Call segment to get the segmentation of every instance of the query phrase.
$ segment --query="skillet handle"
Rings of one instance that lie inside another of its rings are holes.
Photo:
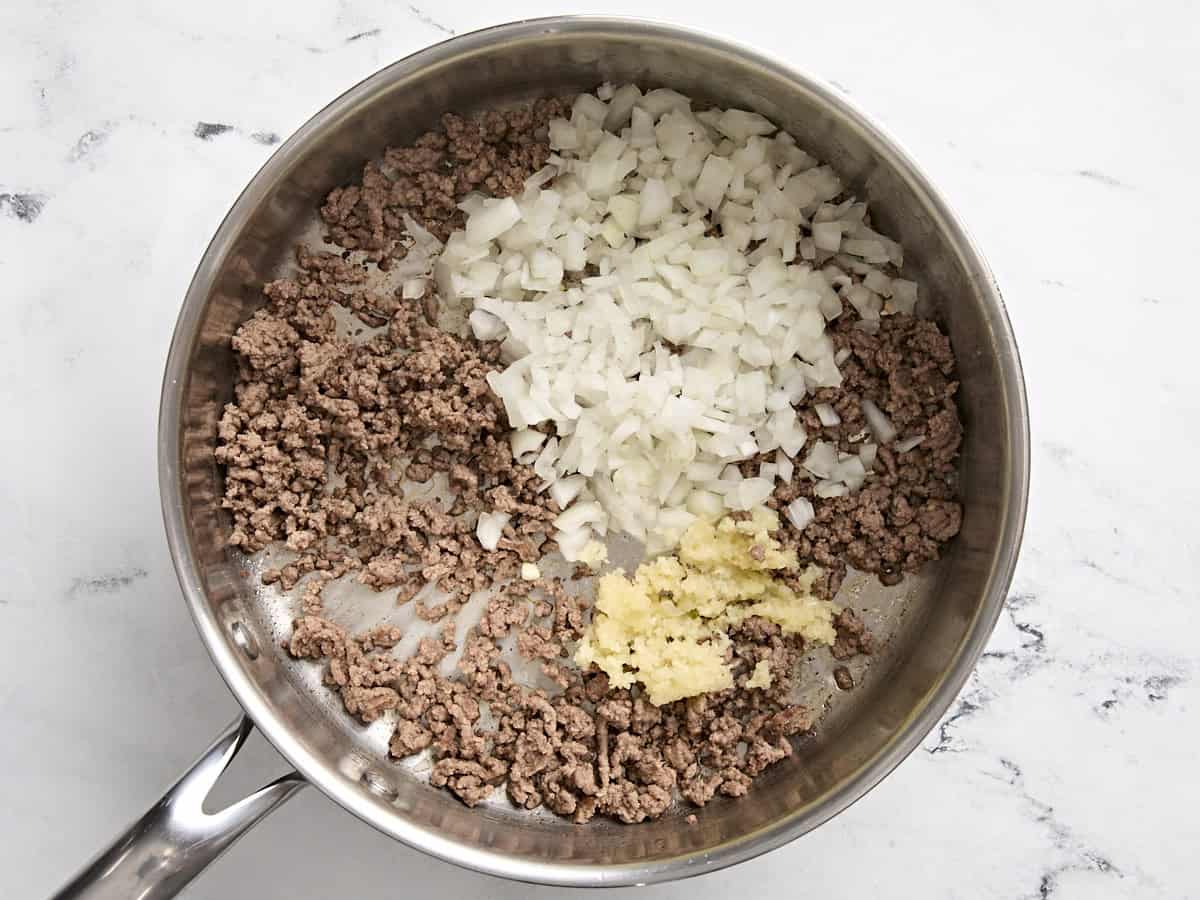
[[[308,782],[296,772],[289,773],[239,801],[215,813],[206,813],[202,807],[209,792],[251,733],[254,723],[244,714],[232,723],[162,798],[109,847],[100,853],[54,896],[54,900],[129,900],[162,900],[173,897],[248,830]]]

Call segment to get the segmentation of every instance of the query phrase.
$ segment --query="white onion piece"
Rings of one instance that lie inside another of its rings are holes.
[[[815,477],[825,479],[832,477],[839,460],[836,447],[832,443],[821,441],[817,441],[808,455],[802,463],[803,467]]]
[[[863,283],[867,288],[875,293],[885,297],[891,297],[893,291],[892,284],[892,280],[878,270],[872,269],[865,274]]]
[[[925,441],[926,435],[916,435],[899,441],[895,444],[894,449],[897,453],[905,453],[915,448]]]
[[[749,510],[765,502],[770,496],[774,488],[773,480],[761,478],[747,478],[738,483],[736,487],[725,495],[725,503],[735,510]]]
[[[688,510],[700,518],[714,520],[721,517],[726,509],[724,501],[720,495],[710,491],[700,490],[693,490],[689,496],[686,505]]]
[[[817,249],[833,252],[837,252],[841,245],[842,235],[840,226],[835,222],[823,222],[812,225],[812,239]]]
[[[828,480],[823,480],[818,482],[814,490],[814,494],[818,497],[826,499],[835,498],[845,496],[850,492],[845,484],[836,481]]]
[[[479,515],[476,528],[476,536],[482,548],[492,552],[497,549],[504,528],[511,519],[511,514],[500,512],[486,512]]]
[[[443,245],[440,240],[416,221],[409,213],[405,212],[402,218],[407,232],[414,240],[417,246],[423,250],[425,254],[431,255],[441,250]]]
[[[877,455],[878,449],[877,445],[870,443],[865,443],[859,450],[858,455],[867,471],[872,471]]]
[[[852,455],[840,461],[835,470],[836,479],[844,484],[849,490],[854,491],[861,487],[865,480],[867,473],[865,466],[857,455]]]
[[[631,127],[630,136],[631,144],[635,147],[649,147],[655,144],[654,119],[648,112],[636,105],[631,112]],[[550,142],[554,144],[553,133]]]
[[[734,172],[733,165],[727,160],[714,154],[708,156],[704,163],[694,190],[696,199],[700,204],[714,210],[720,207],[721,202],[733,176]]]
[[[558,439],[552,436],[546,443],[534,462],[533,467],[534,472],[548,486],[558,479],[555,469],[555,462],[557,458]]]
[[[769,120],[758,114],[738,109],[727,109],[719,115],[715,124],[717,129],[728,138],[741,142],[753,136],[769,135],[775,132],[776,128]]]
[[[815,512],[812,503],[806,498],[798,498],[786,506],[785,511],[786,517],[796,530],[802,532],[815,517]]]
[[[794,472],[794,463],[781,450],[776,453],[775,460],[778,476],[784,484],[790,484],[793,478]]]
[[[492,341],[502,338],[507,332],[507,328],[502,320],[490,313],[480,309],[476,309],[471,312],[468,318],[468,322],[476,339],[482,341]]]
[[[868,424],[880,445],[888,445],[895,439],[897,432],[894,426],[888,418],[873,401],[864,398],[861,402],[861,407]]]
[[[863,258],[872,263],[879,264],[885,264],[890,260],[885,246],[882,242],[875,240],[847,239],[842,244],[842,248],[846,253]]]
[[[841,418],[833,408],[831,404],[825,403],[818,403],[813,405],[813,409],[823,426],[830,427],[837,426],[842,422]]]
[[[889,301],[889,306],[896,312],[912,315],[915,311],[918,295],[917,283],[901,279],[892,279],[892,295]]]
[[[582,119],[590,120],[592,124],[597,125],[604,120],[607,110],[607,105],[597,96],[590,94],[579,94],[575,98],[572,108],[572,121],[578,121]]]
[[[468,217],[466,232],[466,240],[472,244],[484,244],[498,237],[521,220],[521,212],[515,201],[510,197],[499,200],[485,200],[483,208],[474,215]]]
[[[630,121],[630,117],[635,104],[642,97],[642,92],[636,85],[627,84],[614,91],[609,102],[603,125],[604,129],[611,132],[618,132]]]
[[[554,520],[555,527],[563,531],[571,532],[589,523],[601,521],[604,517],[604,513],[599,503],[592,501],[588,502],[578,502],[562,513]]]
[[[592,533],[586,528],[581,527],[570,532],[559,530],[554,533],[554,539],[558,545],[560,551],[567,560],[578,560],[585,548],[592,540]]]
[[[642,188],[637,223],[640,226],[652,225],[661,221],[671,210],[672,199],[663,180],[659,178],[648,178]]]
[[[636,105],[650,114],[653,118],[657,118],[670,111],[686,111],[690,109],[691,103],[689,98],[673,90],[662,88],[658,88],[650,91],[636,101]]]
[[[553,180],[558,175],[558,169],[554,166],[547,165],[540,169],[525,180],[524,184],[526,188],[539,188]]]
[[[866,321],[877,320],[883,307],[883,301],[879,296],[862,284],[855,284],[846,289],[844,295],[858,313],[861,318]]]
[[[687,478],[694,482],[702,482],[718,479],[724,465],[719,461],[694,461],[687,466],[686,473]]]
[[[518,463],[525,464],[532,463],[536,457],[538,449],[547,436],[543,433],[528,429],[521,429],[511,432],[509,438],[513,457]]]
[[[557,479],[550,485],[549,492],[551,498],[561,510],[565,510],[569,504],[578,497],[586,485],[586,480],[581,474]]]

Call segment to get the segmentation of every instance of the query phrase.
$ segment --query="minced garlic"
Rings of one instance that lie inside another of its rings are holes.
[[[776,512],[760,507],[744,522],[727,517],[714,526],[699,520],[683,536],[677,555],[663,555],[640,565],[631,580],[618,570],[599,579],[593,620],[574,656],[581,668],[594,663],[608,674],[612,687],[628,687],[640,681],[654,705],[733,686],[733,673],[725,658],[731,644],[728,629],[753,615],[778,623],[786,633],[797,633],[811,641],[832,644],[834,605],[814,596],[809,589],[821,571],[811,565],[800,576],[800,593],[773,577],[775,572],[798,567],[794,551],[784,549],[769,534],[780,527]],[[770,685],[771,672],[755,668],[752,687]]]

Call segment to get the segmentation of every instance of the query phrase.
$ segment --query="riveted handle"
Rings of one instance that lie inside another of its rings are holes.
[[[307,783],[299,773],[291,772],[239,801],[215,813],[206,813],[202,807],[210,790],[238,752],[253,729],[253,722],[244,714],[234,721],[159,801],[55,895],[56,900],[130,900],[158,900],[173,897],[242,835]]]

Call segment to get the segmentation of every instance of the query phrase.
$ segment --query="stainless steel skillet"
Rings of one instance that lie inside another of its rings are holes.
[[[308,782],[351,812],[395,839],[461,866],[509,878],[560,885],[636,884],[688,877],[751,858],[816,828],[862,796],[913,750],[950,704],[975,664],[1001,609],[1017,556],[1027,500],[1029,442],[1024,388],[1016,346],[993,276],[959,221],[905,152],[840,94],[780,63],[706,35],[637,20],[562,17],[515,23],[458,37],[401,60],[353,88],[316,115],[279,149],[238,198],[197,268],[180,314],[167,364],[160,413],[160,486],[168,540],[186,601],[216,666],[246,711],[161,801],[63,890],[61,897],[165,897],[173,895],[246,830]],[[316,208],[327,190],[353,178],[365,160],[428,129],[446,109],[463,112],[591,87],[604,81],[670,86],[702,100],[757,110],[780,124],[870,200],[877,227],[901,241],[937,317],[948,329],[960,362],[962,414],[967,428],[962,465],[965,526],[943,560],[895,590],[862,579],[854,605],[873,608],[873,625],[891,638],[859,689],[840,698],[795,756],[770,770],[747,797],[703,808],[695,827],[682,824],[687,810],[639,826],[576,825],[494,804],[470,810],[387,757],[384,730],[358,726],[315,684],[315,667],[293,661],[279,647],[286,630],[287,604],[261,587],[247,561],[225,550],[220,478],[212,457],[217,418],[231,393],[234,370],[228,336],[257,305],[261,284],[287,267],[296,241],[314,233]],[[202,812],[203,797],[255,725],[297,770],[216,815]]]

